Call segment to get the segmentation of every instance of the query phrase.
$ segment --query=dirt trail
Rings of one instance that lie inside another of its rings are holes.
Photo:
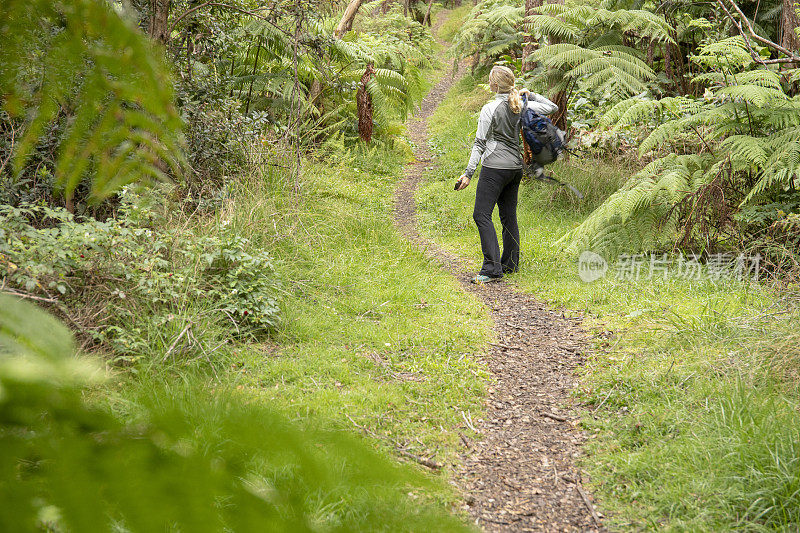
[[[468,421],[483,438],[472,443],[465,438],[462,461],[454,476],[465,497],[464,507],[485,531],[605,531],[600,518],[582,484],[585,478],[575,464],[585,437],[578,427],[579,413],[570,396],[576,382],[574,372],[587,348],[587,338],[578,319],[570,318],[503,282],[477,286],[471,284],[463,261],[420,235],[416,228],[416,208],[414,195],[426,166],[432,165],[432,155],[428,148],[427,119],[463,71],[463,65],[454,74],[447,73],[425,98],[415,116],[408,124],[408,132],[415,146],[416,161],[405,168],[405,177],[395,192],[395,223],[408,238],[422,246],[462,283],[464,289],[480,298],[491,310],[497,341],[484,358],[494,377],[486,404],[485,419]],[[473,186],[460,194],[475,194]]]

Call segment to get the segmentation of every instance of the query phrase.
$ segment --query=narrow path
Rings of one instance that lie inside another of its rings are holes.
[[[483,438],[470,443],[465,437],[461,464],[455,473],[455,480],[465,494],[465,508],[485,531],[603,531],[601,521],[582,485],[582,474],[575,464],[585,437],[578,427],[579,412],[573,404],[570,391],[577,385],[574,372],[587,348],[587,340],[578,320],[569,318],[504,283],[477,286],[470,284],[464,261],[421,236],[416,227],[416,207],[414,195],[426,166],[431,166],[432,156],[428,148],[427,120],[464,69],[462,64],[457,72],[446,74],[424,99],[418,112],[408,123],[408,132],[415,146],[415,162],[406,166],[404,179],[395,191],[395,223],[406,237],[422,246],[462,283],[464,289],[480,298],[491,310],[497,341],[484,358],[494,377],[486,404],[486,418],[469,422]],[[473,186],[464,194],[475,193]]]

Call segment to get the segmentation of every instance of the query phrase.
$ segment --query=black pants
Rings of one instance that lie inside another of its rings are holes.
[[[511,170],[482,167],[477,186],[475,206],[473,216],[479,232],[484,260],[480,274],[492,277],[501,277],[505,273],[518,271],[520,246],[518,225],[516,212],[519,186],[522,176],[522,170]],[[492,214],[496,204],[498,208],[502,227],[503,252],[501,256],[496,232],[492,220]]]

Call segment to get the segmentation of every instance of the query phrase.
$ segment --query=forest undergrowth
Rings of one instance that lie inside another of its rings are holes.
[[[523,181],[518,210],[521,231],[522,267],[506,281],[549,302],[586,316],[585,324],[596,333],[595,350],[583,369],[578,397],[590,407],[582,423],[591,434],[583,467],[592,475],[594,492],[615,528],[674,530],[791,530],[800,523],[800,415],[798,411],[798,315],[796,291],[783,284],[774,286],[705,276],[700,281],[661,276],[624,279],[610,266],[604,278],[588,284],[579,278],[577,261],[560,251],[555,241],[578,224],[624,182],[632,172],[614,155],[563,160],[553,166],[553,175],[576,186],[586,196],[580,203],[567,190],[539,182]],[[471,217],[474,189],[454,194],[451,183],[461,174],[471,145],[479,109],[492,96],[479,84],[486,74],[479,70],[455,85],[430,121],[431,146],[440,155],[418,195],[419,222],[427,236],[469,260],[476,270],[480,267],[480,247]]]

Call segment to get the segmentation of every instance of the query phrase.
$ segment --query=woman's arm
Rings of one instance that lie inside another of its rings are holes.
[[[486,148],[486,141],[491,123],[491,111],[488,105],[482,108],[479,118],[475,139],[468,164],[464,174],[468,178],[472,177],[483,154]]]
[[[548,115],[557,112],[559,108],[557,105],[545,97],[537,93],[531,92],[526,89],[520,91],[521,94],[527,94],[528,108],[541,115]]]

